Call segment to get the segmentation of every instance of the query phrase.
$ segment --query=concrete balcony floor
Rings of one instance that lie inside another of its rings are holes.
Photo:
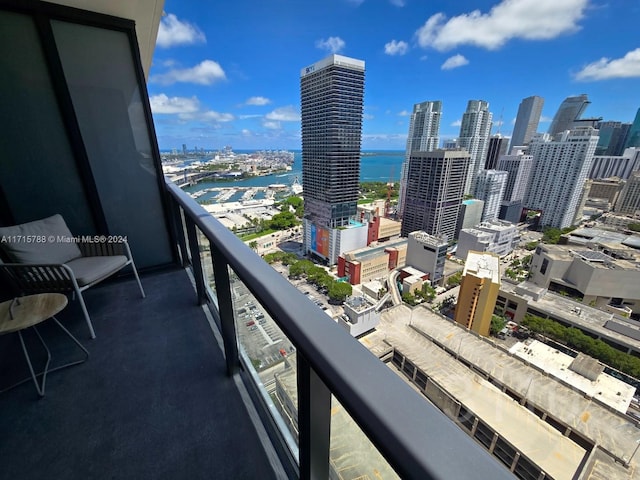
[[[182,479],[267,479],[276,477],[233,379],[226,376],[224,358],[201,307],[196,306],[194,290],[185,271],[176,269],[144,275],[142,281],[148,298],[142,299],[132,276],[115,280],[86,291],[84,297],[98,337],[91,341],[78,301],[72,301],[57,317],[91,353],[86,363],[51,373],[46,379],[46,397],[39,398],[31,380],[0,395],[0,478],[13,479],[70,478],[97,479]],[[0,390],[29,374],[16,333],[0,337]],[[52,366],[79,357],[79,351],[51,320],[38,328],[52,351]],[[33,333],[26,333],[37,372],[44,363],[44,354]]]

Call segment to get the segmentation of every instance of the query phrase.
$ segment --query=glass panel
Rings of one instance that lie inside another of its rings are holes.
[[[371,478],[398,479],[400,478],[348,413],[333,396],[331,414],[330,467],[330,478],[359,479]]]
[[[196,227],[196,230],[198,235],[199,253],[202,266],[205,285],[209,292],[209,294],[217,305],[217,298],[215,284],[215,279],[213,269],[213,262],[210,249],[210,242],[202,232],[201,230]]]
[[[53,88],[35,27],[30,17],[14,13],[0,11],[0,57],[2,61],[2,73],[0,77],[0,89],[2,96],[0,103],[0,149],[2,156],[0,163],[0,182],[15,221],[21,223],[61,213],[73,234],[95,234],[95,228],[85,197],[84,191]]]
[[[172,259],[156,168],[152,156],[151,140],[128,34],[124,32],[52,20],[54,35],[85,146],[109,229],[109,234],[127,235],[137,266],[142,267],[170,263]]]
[[[234,272],[230,270],[230,278],[239,349],[240,355],[257,384],[262,387],[262,393],[273,417],[281,430],[292,452],[297,456],[297,440],[298,436],[297,417],[297,385],[295,348],[269,315]]]

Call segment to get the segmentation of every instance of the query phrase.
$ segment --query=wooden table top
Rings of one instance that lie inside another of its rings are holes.
[[[15,332],[38,324],[60,312],[67,305],[68,301],[65,295],[57,293],[46,293],[40,294],[18,297],[19,305],[16,301],[13,306],[13,319],[10,318],[10,307],[13,300],[0,303],[0,335]]]

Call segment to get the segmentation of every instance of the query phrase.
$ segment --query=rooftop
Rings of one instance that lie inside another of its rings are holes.
[[[489,278],[494,283],[500,283],[500,274],[499,269],[500,259],[498,255],[488,252],[483,253],[472,251],[470,251],[467,256],[463,273],[463,275],[470,273],[482,278]]]

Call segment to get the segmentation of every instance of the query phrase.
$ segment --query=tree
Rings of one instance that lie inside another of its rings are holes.
[[[339,302],[343,302],[346,298],[352,294],[352,285],[346,282],[332,281],[328,288],[328,295],[331,300]]]
[[[460,285],[462,277],[462,273],[463,272],[459,271],[450,276],[447,280],[447,285],[454,287],[455,286]]]
[[[495,315],[492,315],[490,329],[490,334],[494,336],[498,334],[501,330],[505,328],[506,324],[506,320],[503,316],[497,315],[493,314]]]
[[[273,229],[278,230],[284,230],[289,228],[298,224],[298,220],[294,214],[288,211],[283,211],[273,216],[268,226]]]
[[[627,227],[630,230],[636,232],[640,232],[640,223],[629,223]]]
[[[403,293],[401,297],[403,302],[408,304],[408,305],[412,306],[416,305],[416,298],[412,293],[406,292],[408,293]]]
[[[257,251],[258,245],[257,241],[254,240],[250,242],[249,243],[248,245],[252,250]]]
[[[535,250],[539,243],[539,241],[532,241],[527,243],[526,243],[524,248],[529,251]]]

